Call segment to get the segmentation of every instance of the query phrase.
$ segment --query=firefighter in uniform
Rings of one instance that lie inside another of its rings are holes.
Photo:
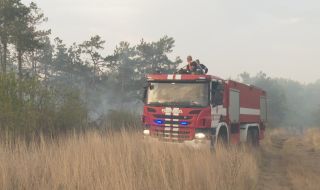
[[[192,56],[189,55],[187,58],[187,66],[186,70],[190,72],[191,73],[193,69],[194,65],[192,64],[193,62]]]
[[[193,61],[192,56],[189,55],[187,58],[187,65],[179,70],[177,73],[180,74],[207,74],[208,70],[208,69],[205,65],[201,64],[199,60]]]

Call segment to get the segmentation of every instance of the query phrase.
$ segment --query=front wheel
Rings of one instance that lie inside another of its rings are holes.
[[[228,139],[227,134],[223,133],[221,133],[220,135],[219,133],[217,140],[217,144],[223,146],[224,147],[228,145]]]
[[[226,148],[228,145],[228,138],[227,134],[223,133],[220,133],[218,136],[214,135],[211,136],[211,150],[216,151],[214,150],[218,147]]]

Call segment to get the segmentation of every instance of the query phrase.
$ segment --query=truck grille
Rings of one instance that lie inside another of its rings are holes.
[[[173,141],[182,142],[186,140],[190,140],[192,139],[191,135],[191,129],[189,128],[182,128],[164,127],[156,127],[153,135],[161,140],[169,141]]]
[[[192,119],[192,116],[181,116],[167,115],[154,114],[153,116],[156,118],[163,119],[175,119],[184,120],[188,120]]]

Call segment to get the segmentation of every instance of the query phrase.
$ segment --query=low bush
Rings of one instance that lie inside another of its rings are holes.
[[[9,134],[16,136],[19,135],[28,136],[41,133],[51,135],[70,130],[81,129],[87,126],[87,112],[86,107],[82,101],[79,92],[75,89],[47,86],[43,85],[39,80],[32,78],[20,80],[16,78],[15,74],[8,74],[6,75],[0,75],[0,130],[5,131]]]

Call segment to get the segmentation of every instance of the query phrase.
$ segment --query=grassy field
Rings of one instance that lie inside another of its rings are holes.
[[[269,132],[266,138],[262,143],[259,156],[259,176],[258,189],[289,190],[294,189],[301,190],[299,189],[310,190],[320,190],[319,186],[320,166],[319,162],[320,158],[320,129],[313,128],[307,130],[302,134],[295,131],[276,129],[269,131]]]
[[[226,190],[233,189],[241,190],[260,189],[318,189],[318,177],[320,173],[320,130],[313,129],[308,131],[303,135],[292,134],[282,130],[273,130],[269,132],[260,149],[255,151],[249,150],[243,147],[218,148],[214,155],[210,150],[206,150],[155,142],[149,142],[143,139],[141,135],[135,133],[121,132],[105,135],[92,131],[82,135],[73,135],[52,141],[43,139],[36,143],[27,144],[23,141],[17,141],[13,143],[4,140],[0,145],[0,189],[112,189],[116,190],[137,189],[222,189]]]
[[[214,155],[208,150],[196,150],[191,148],[160,143],[149,143],[142,139],[141,135],[123,132],[110,135],[101,135],[94,132],[79,136],[76,135],[53,142],[43,139],[40,143],[27,145],[22,141],[13,145],[9,142],[0,145],[0,189],[111,189],[115,190],[136,189],[238,189],[255,189],[258,177],[258,171],[255,157],[247,151],[240,148],[218,149]]]

